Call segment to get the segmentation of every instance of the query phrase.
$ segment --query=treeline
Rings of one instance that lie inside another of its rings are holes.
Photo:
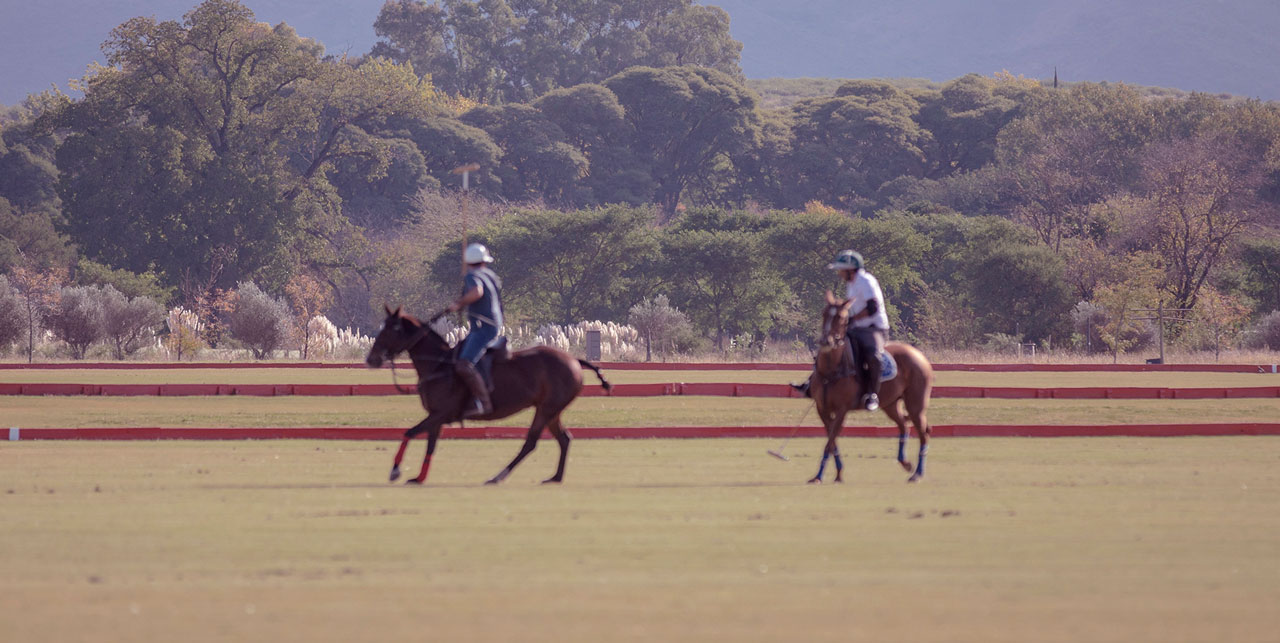
[[[686,0],[541,3],[391,0],[373,25],[382,40],[367,57],[334,58],[284,24],[268,28],[236,1],[207,0],[178,23],[137,18],[118,27],[104,46],[109,64],[83,80],[84,98],[44,94],[4,117],[0,143],[0,269],[65,269],[72,282],[140,289],[195,310],[246,279],[277,295],[299,275],[312,276],[333,296],[327,314],[339,324],[371,327],[382,302],[435,305],[456,286],[458,243],[465,227],[495,247],[515,317],[532,323],[623,320],[634,305],[664,294],[717,345],[734,336],[787,338],[808,335],[816,299],[834,280],[823,266],[841,248],[858,248],[887,289],[897,336],[947,347],[1029,342],[1122,352],[1148,340],[1152,329],[1141,310],[1159,305],[1198,322],[1169,328],[1189,346],[1230,347],[1280,307],[1280,105],[1198,94],[1168,96],[1119,85],[1081,83],[1060,89],[1008,75],[967,76],[934,86],[899,86],[883,81],[844,81],[832,93],[765,110],[744,83],[725,12]],[[464,200],[452,168],[480,163]]]

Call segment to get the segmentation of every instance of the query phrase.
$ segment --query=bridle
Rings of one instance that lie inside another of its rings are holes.
[[[846,333],[842,332],[833,338],[833,332],[836,321],[840,316],[840,312],[841,304],[828,304],[823,314],[823,323],[821,344],[825,347],[837,348],[845,342]],[[845,326],[847,332],[848,321],[846,317]]]
[[[429,320],[418,325],[415,332],[408,338],[403,346],[395,350],[387,349],[383,350],[384,359],[389,363],[393,378],[393,384],[398,392],[405,394],[414,393],[414,390],[405,388],[400,385],[395,363],[395,356],[403,352],[409,352],[426,337],[429,331],[428,326],[444,314],[443,312],[434,316]],[[452,360],[436,357],[419,357],[420,360],[433,362],[441,364],[450,362]]]

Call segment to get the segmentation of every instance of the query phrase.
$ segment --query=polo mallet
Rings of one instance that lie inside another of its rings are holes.
[[[782,453],[788,443],[798,432],[805,417],[806,417],[811,406],[806,406],[805,412],[795,426],[789,436],[785,439],[777,450],[767,450],[768,454],[783,461],[789,461],[789,458]]]

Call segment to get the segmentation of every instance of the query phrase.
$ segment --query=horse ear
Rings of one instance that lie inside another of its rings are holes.
[[[388,305],[384,303],[384,310],[386,314],[387,317],[391,317],[393,313],[392,312]]]
[[[401,317],[403,316],[403,312],[402,311],[403,307],[402,306],[398,306],[392,314],[397,317]]]
[[[836,300],[831,290],[827,290],[825,293],[826,301],[830,306],[836,304]]]

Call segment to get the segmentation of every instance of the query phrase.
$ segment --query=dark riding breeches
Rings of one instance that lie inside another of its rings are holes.
[[[850,327],[848,331],[848,337],[854,350],[854,355],[857,366],[856,372],[862,384],[864,393],[878,393],[881,380],[882,365],[878,357],[885,344],[885,330],[869,327]]]

